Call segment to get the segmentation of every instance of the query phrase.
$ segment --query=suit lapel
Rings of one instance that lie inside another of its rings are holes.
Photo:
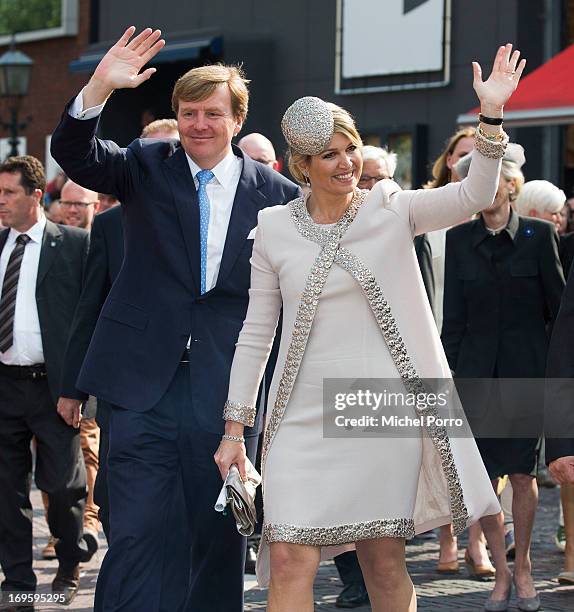
[[[243,157],[243,168],[234,200],[220,268],[216,285],[220,285],[231,271],[236,260],[245,243],[249,233],[257,225],[257,212],[269,204],[265,195],[259,189],[264,183],[264,179],[258,171],[255,162],[246,156],[242,156],[239,150],[234,147],[234,153]]]
[[[7,240],[9,233],[9,228],[7,229],[3,229],[0,233],[0,255],[2,251]]]
[[[176,152],[165,160],[168,179],[181,226],[184,240],[191,269],[194,286],[198,294],[200,290],[200,259],[199,228],[199,206],[195,185],[184,150],[180,147]]]
[[[38,289],[46,276],[51,267],[62,244],[62,233],[56,224],[47,219],[42,241],[38,271],[36,289]]]

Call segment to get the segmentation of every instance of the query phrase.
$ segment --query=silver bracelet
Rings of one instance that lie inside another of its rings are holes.
[[[227,434],[223,434],[221,439],[234,442],[244,443],[246,439],[242,436],[238,436]]]

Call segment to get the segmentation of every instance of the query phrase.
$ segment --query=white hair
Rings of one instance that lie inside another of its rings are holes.
[[[374,160],[381,161],[386,169],[386,173],[389,178],[393,178],[397,165],[397,154],[384,148],[368,145],[362,146],[363,161]]]
[[[544,180],[532,180],[524,184],[516,201],[517,212],[521,215],[528,216],[531,210],[535,210],[539,214],[549,213],[552,214],[559,212],[565,204],[566,200],[565,193],[551,182]]]

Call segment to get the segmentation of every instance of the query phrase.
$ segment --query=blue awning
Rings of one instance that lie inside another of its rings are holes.
[[[207,49],[214,55],[220,55],[222,52],[222,45],[223,41],[221,36],[214,36],[192,39],[187,39],[167,42],[163,49],[149,62],[150,65],[198,59],[202,50]],[[107,51],[108,47],[106,48],[82,54],[79,59],[70,62],[69,67],[71,72],[92,72],[96,67]]]

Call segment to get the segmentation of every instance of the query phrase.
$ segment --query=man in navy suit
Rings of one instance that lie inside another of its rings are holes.
[[[213,459],[224,431],[223,412],[235,343],[247,310],[253,231],[260,209],[292,200],[300,192],[294,184],[230,145],[246,117],[248,97],[245,78],[237,68],[218,65],[192,69],[177,81],[172,98],[182,142],[135,140],[126,150],[96,137],[99,112],[114,89],[138,86],[152,75],[155,69],[140,70],[163,46],[159,31],[145,30],[135,37],[132,26],[104,56],[86,87],[67,108],[52,138],[52,153],[72,180],[100,192],[118,194],[123,207],[125,254],[123,265],[102,310],[77,382],[80,389],[113,404],[110,422],[109,479],[111,545],[102,566],[96,592],[96,611],[157,611],[162,598],[160,575],[164,557],[170,495],[179,468],[182,472],[191,539],[191,574],[186,608],[191,611],[234,612],[243,610],[243,572],[245,540],[238,535],[232,518],[219,516],[212,507],[223,483]],[[260,414],[246,431],[244,443],[252,460],[261,423]]]
[[[64,358],[61,395],[58,401],[58,412],[69,426],[79,427],[81,405],[89,396],[76,388],[76,381],[101,310],[123,263],[124,247],[121,207],[117,205],[95,216],[90,233],[90,245],[85,270],[85,278],[80,298],[71,326],[69,339]],[[162,596],[160,609],[166,611],[178,610],[185,601],[185,592],[181,588],[189,573],[189,555],[190,549],[181,475],[179,475],[171,496],[169,521],[173,531],[167,535],[166,545],[170,551],[162,571]],[[109,417],[112,407],[106,402],[98,399],[96,418],[100,430],[99,451],[99,467],[94,488],[94,501],[99,508],[99,516],[106,538],[110,541],[107,475],[107,459],[109,444]],[[148,124],[142,133],[142,138],[179,139],[176,119],[161,119]],[[89,543],[84,530],[84,539]],[[86,416],[85,407],[82,416]]]

